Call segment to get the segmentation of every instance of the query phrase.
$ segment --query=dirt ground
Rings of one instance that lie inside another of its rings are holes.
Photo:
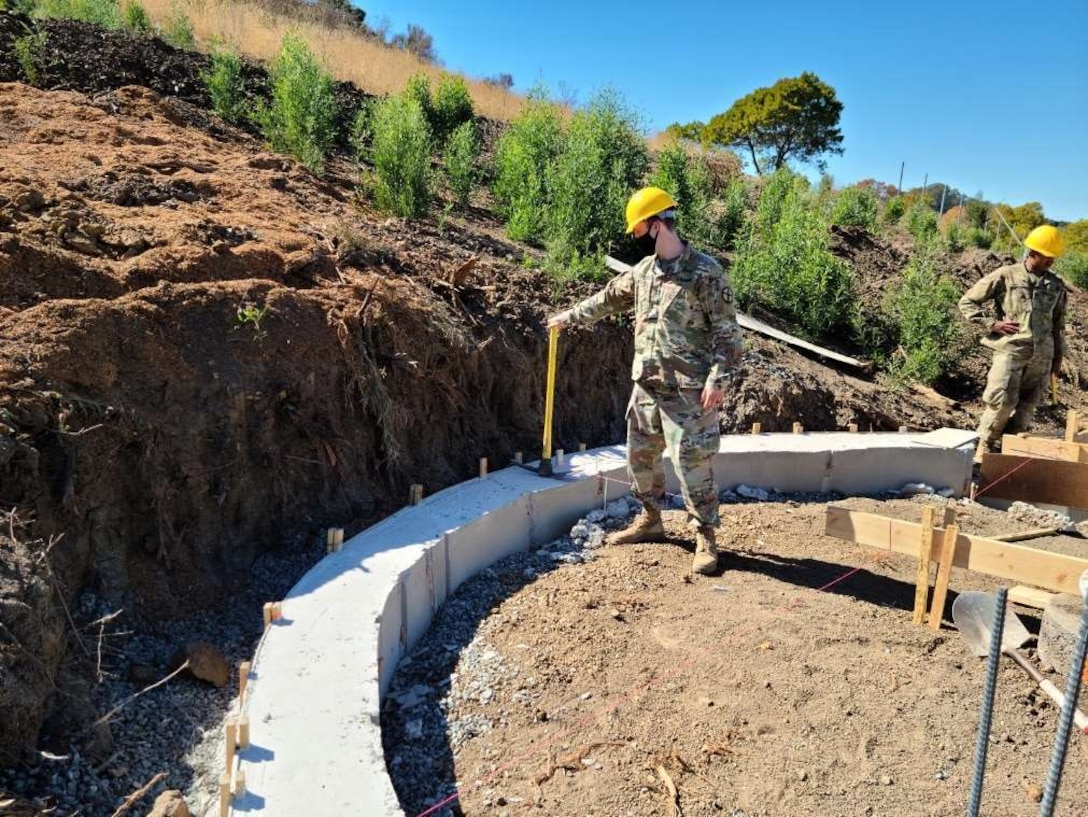
[[[719,577],[690,577],[691,541],[678,512],[667,519],[669,543],[603,548],[594,562],[561,567],[520,586],[480,623],[471,646],[505,668],[489,675],[486,701],[454,694],[445,716],[450,723],[490,723],[451,749],[451,778],[461,786],[460,813],[466,815],[541,813],[566,817],[652,817],[673,813],[662,769],[676,786],[683,815],[881,815],[885,817],[963,814],[971,782],[978,714],[985,668],[947,621],[939,634],[910,623],[916,563],[822,535],[826,504],[789,502],[722,505],[721,539],[731,547]],[[1001,665],[982,812],[993,815],[1036,815],[1034,795],[1044,783],[1058,712],[1019,668],[1006,659]],[[1056,813],[1071,816],[1088,814],[1088,737],[1074,735]],[[1029,529],[1006,514],[973,503],[959,506],[962,530],[989,533]],[[919,501],[851,499],[839,505],[915,520],[921,516]],[[443,778],[436,774],[433,792],[398,790],[408,815],[423,814]],[[1073,537],[1055,537],[1030,544],[1088,555],[1088,542]],[[952,590],[996,588],[986,577],[955,569]],[[452,678],[454,689],[471,688],[480,669],[460,661]],[[414,675],[411,662],[402,671],[415,683],[444,683]],[[439,647],[424,644],[415,655]]]

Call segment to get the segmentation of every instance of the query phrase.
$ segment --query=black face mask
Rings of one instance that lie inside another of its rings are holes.
[[[652,227],[643,236],[635,238],[635,242],[641,252],[648,256],[656,254],[656,238],[651,236]]]

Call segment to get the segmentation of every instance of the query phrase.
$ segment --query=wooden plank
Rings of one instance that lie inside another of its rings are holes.
[[[932,605],[930,610],[929,625],[930,629],[936,631],[940,629],[947,595],[952,565],[956,548],[959,531],[958,525],[952,524],[943,530],[941,555],[934,587]]]
[[[1067,418],[1065,436],[1065,441],[1070,442],[1075,442],[1079,429],[1079,417],[1078,412],[1071,410],[1067,414]]]
[[[934,546],[935,510],[931,505],[923,508],[921,536],[920,534],[916,591],[913,618],[914,624],[924,624],[927,604],[930,578],[930,566]]]
[[[981,468],[982,485],[978,494],[998,498],[1079,508],[1088,508],[1088,464],[1084,464],[1010,455],[986,453],[983,457]]]
[[[738,311],[737,316],[737,322],[743,328],[754,331],[796,347],[812,352],[822,357],[852,366],[867,371],[872,370],[872,363],[841,354],[809,342],[778,329]],[[606,256],[605,263],[608,268],[616,272],[622,273],[631,270],[630,266],[610,256]]]
[[[961,533],[957,537],[952,566],[958,567],[1059,593],[1079,593],[1078,581],[1081,574],[1088,569],[1088,559],[1049,552],[1024,546]],[[921,524],[838,507],[832,505],[827,508],[824,531],[830,536],[917,558]],[[933,558],[939,560],[944,548],[943,535],[935,546]]]
[[[1034,608],[1043,609],[1057,594],[1035,588],[1029,587],[1022,585],[1013,586],[1009,591],[1008,596],[1009,601],[1015,603]]]
[[[1025,541],[1038,538],[1050,536],[1058,533],[1058,528],[1038,528],[1020,532],[988,537],[996,541],[1011,542]]]
[[[1004,435],[1002,439],[1002,454],[1043,458],[1078,463],[1088,463],[1088,446],[1073,442],[1049,438],[1012,435]]]

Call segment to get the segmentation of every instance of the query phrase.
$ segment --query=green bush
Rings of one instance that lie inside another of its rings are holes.
[[[875,231],[877,223],[878,211],[878,202],[874,193],[869,187],[855,187],[843,189],[836,198],[831,213],[831,223],[837,225],[862,227],[871,232]]]
[[[883,217],[885,222],[890,224],[897,223],[904,215],[906,208],[905,202],[902,196],[895,196],[888,199],[885,205]]]
[[[144,36],[153,34],[154,27],[145,7],[137,0],[129,0],[124,6],[122,12],[122,20],[124,28],[135,34]]]
[[[556,106],[547,101],[546,93],[537,88],[529,94],[525,108],[509,125],[500,138],[495,150],[495,177],[492,190],[496,198],[498,211],[506,222],[508,233],[513,240],[539,242],[543,236],[545,216],[549,201],[547,182],[547,170],[560,154],[563,144],[563,132],[561,114]]]
[[[709,210],[711,193],[711,178],[706,166],[698,157],[690,155],[679,142],[672,142],[659,152],[657,158],[657,167],[649,183],[668,191],[678,203],[677,225],[680,231],[704,245],[715,243]]]
[[[379,207],[396,215],[407,218],[417,217],[427,211],[431,198],[432,182],[430,163],[432,144],[430,127],[418,100],[406,93],[385,98],[376,104],[373,111],[371,123],[373,137],[371,155],[376,174],[375,198]]]
[[[737,177],[730,181],[726,189],[722,200],[720,213],[717,219],[717,244],[722,250],[729,251],[734,249],[745,225],[748,203],[748,193],[747,186],[743,178]]]
[[[306,43],[298,34],[292,32],[284,36],[279,53],[270,72],[272,91],[271,102],[259,105],[255,117],[273,150],[291,155],[311,170],[320,170],[326,154],[336,138],[338,113],[332,81]]]
[[[551,201],[546,208],[549,260],[555,265],[596,258],[625,233],[624,210],[629,196],[642,182],[648,166],[648,151],[635,114],[615,91],[605,90],[597,94],[586,107],[573,115],[566,133],[563,150],[547,172],[547,186]]]
[[[953,253],[961,252],[966,246],[967,233],[958,222],[954,221],[949,223],[944,232],[944,244],[948,252]]]
[[[45,30],[37,29],[33,32],[13,40],[13,47],[16,57],[27,83],[33,86],[37,86],[42,78],[42,71],[44,67],[44,57],[47,34]]]
[[[1055,272],[1071,283],[1082,289],[1088,289],[1088,251],[1069,251],[1054,264]]]
[[[118,0],[39,0],[35,8],[35,15],[41,18],[69,18],[98,25],[111,29],[121,29],[123,22]]]
[[[829,252],[828,225],[806,181],[783,167],[766,182],[755,216],[746,227],[733,267],[733,281],[737,296],[742,305],[758,303],[794,320],[812,335],[823,335],[849,328],[855,312],[854,280],[850,267]]]
[[[200,75],[211,98],[213,110],[224,120],[236,124],[241,122],[246,116],[246,108],[244,94],[244,81],[242,73],[242,60],[235,52],[224,49],[215,49],[210,56],[210,67]]]
[[[475,123],[467,120],[455,128],[446,141],[444,153],[444,162],[451,192],[462,206],[467,206],[478,181],[477,159],[479,148]]]
[[[992,246],[994,239],[994,235],[984,228],[972,227],[966,231],[965,242],[967,245],[982,249],[988,249]]]
[[[421,72],[413,75],[409,78],[404,91],[404,95],[418,104],[428,122],[433,119],[431,82],[427,74]]]
[[[966,335],[962,323],[956,319],[956,306],[961,293],[956,283],[936,272],[939,254],[931,247],[922,250],[908,263],[899,282],[889,292],[884,303],[884,311],[894,332],[894,342],[903,352],[892,357],[891,371],[894,376],[931,385],[943,374],[952,369],[964,350]]]
[[[182,8],[175,2],[171,7],[171,12],[162,29],[161,36],[163,41],[177,48],[191,50],[195,48],[196,40],[192,21]]]
[[[920,243],[926,243],[935,239],[938,234],[938,215],[925,201],[919,200],[912,204],[905,214],[906,226],[911,235]]]
[[[443,144],[458,127],[472,120],[474,115],[473,103],[467,84],[462,77],[445,73],[440,79],[431,96],[430,110],[431,110],[430,122],[435,139],[438,144]]]

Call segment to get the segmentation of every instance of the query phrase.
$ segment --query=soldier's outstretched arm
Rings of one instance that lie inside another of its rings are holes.
[[[965,319],[973,323],[985,325],[990,322],[982,305],[1001,296],[1004,286],[1003,276],[998,270],[982,278],[966,291],[958,303],[959,310]]]
[[[634,272],[630,270],[616,276],[598,293],[585,299],[569,309],[554,316],[548,321],[548,325],[580,324],[585,325],[591,324],[609,315],[633,309],[635,297]]]

